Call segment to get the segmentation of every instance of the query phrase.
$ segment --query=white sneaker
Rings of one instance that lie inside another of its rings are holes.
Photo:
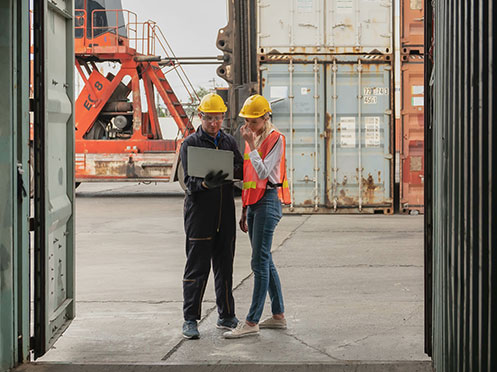
[[[245,321],[240,321],[242,322],[239,322],[236,328],[231,331],[226,332],[223,334],[224,338],[230,339],[234,339],[253,335],[258,335],[259,333],[259,325],[252,326],[248,325]]]
[[[285,318],[281,319],[274,319],[273,317],[269,317],[261,322],[260,324],[259,322],[259,327],[262,329],[286,329],[287,327],[287,323]]]

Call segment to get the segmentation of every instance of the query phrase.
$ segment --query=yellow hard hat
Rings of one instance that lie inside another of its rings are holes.
[[[207,113],[211,113],[226,112],[227,108],[222,97],[217,94],[213,93],[209,93],[203,97],[197,109],[202,112]]]
[[[266,98],[259,94],[255,94],[247,98],[239,114],[240,117],[247,118],[256,118],[260,117],[269,112],[271,112],[271,108],[269,103]]]

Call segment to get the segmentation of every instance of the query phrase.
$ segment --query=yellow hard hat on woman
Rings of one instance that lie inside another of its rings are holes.
[[[227,108],[222,97],[217,94],[213,93],[209,93],[203,97],[197,110],[206,113],[213,113],[226,112]]]
[[[266,98],[259,94],[255,94],[247,98],[239,114],[240,117],[247,118],[257,118],[262,116],[269,112],[271,112],[271,108],[269,103]]]

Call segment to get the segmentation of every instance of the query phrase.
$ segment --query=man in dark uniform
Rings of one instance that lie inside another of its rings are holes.
[[[184,312],[183,337],[190,339],[199,338],[197,322],[201,317],[201,305],[212,262],[215,283],[216,301],[219,317],[216,327],[230,329],[237,327],[238,320],[235,316],[234,300],[232,293],[232,277],[236,227],[233,182],[224,180],[228,174],[210,172],[205,178],[188,176],[187,150],[189,146],[228,150],[234,152],[234,178],[242,180],[243,160],[234,137],[221,130],[222,121],[227,108],[223,100],[219,95],[211,93],[203,97],[198,109],[201,125],[196,132],[186,138],[182,145],[180,154],[185,176],[184,181],[187,188],[184,207],[184,221],[186,237],[186,254],[187,258],[183,281]]]

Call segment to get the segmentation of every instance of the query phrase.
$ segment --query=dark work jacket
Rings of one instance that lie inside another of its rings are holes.
[[[236,227],[233,182],[228,181],[220,187],[209,189],[204,188],[202,185],[203,178],[188,176],[187,148],[191,146],[234,151],[234,179],[243,179],[243,160],[234,137],[222,131],[216,147],[213,138],[204,133],[200,125],[197,131],[186,138],[181,147],[180,154],[182,163],[184,170],[184,182],[187,188],[184,206],[184,222],[187,239],[200,239],[213,238],[216,233],[221,231],[224,237],[229,239],[234,237]]]

